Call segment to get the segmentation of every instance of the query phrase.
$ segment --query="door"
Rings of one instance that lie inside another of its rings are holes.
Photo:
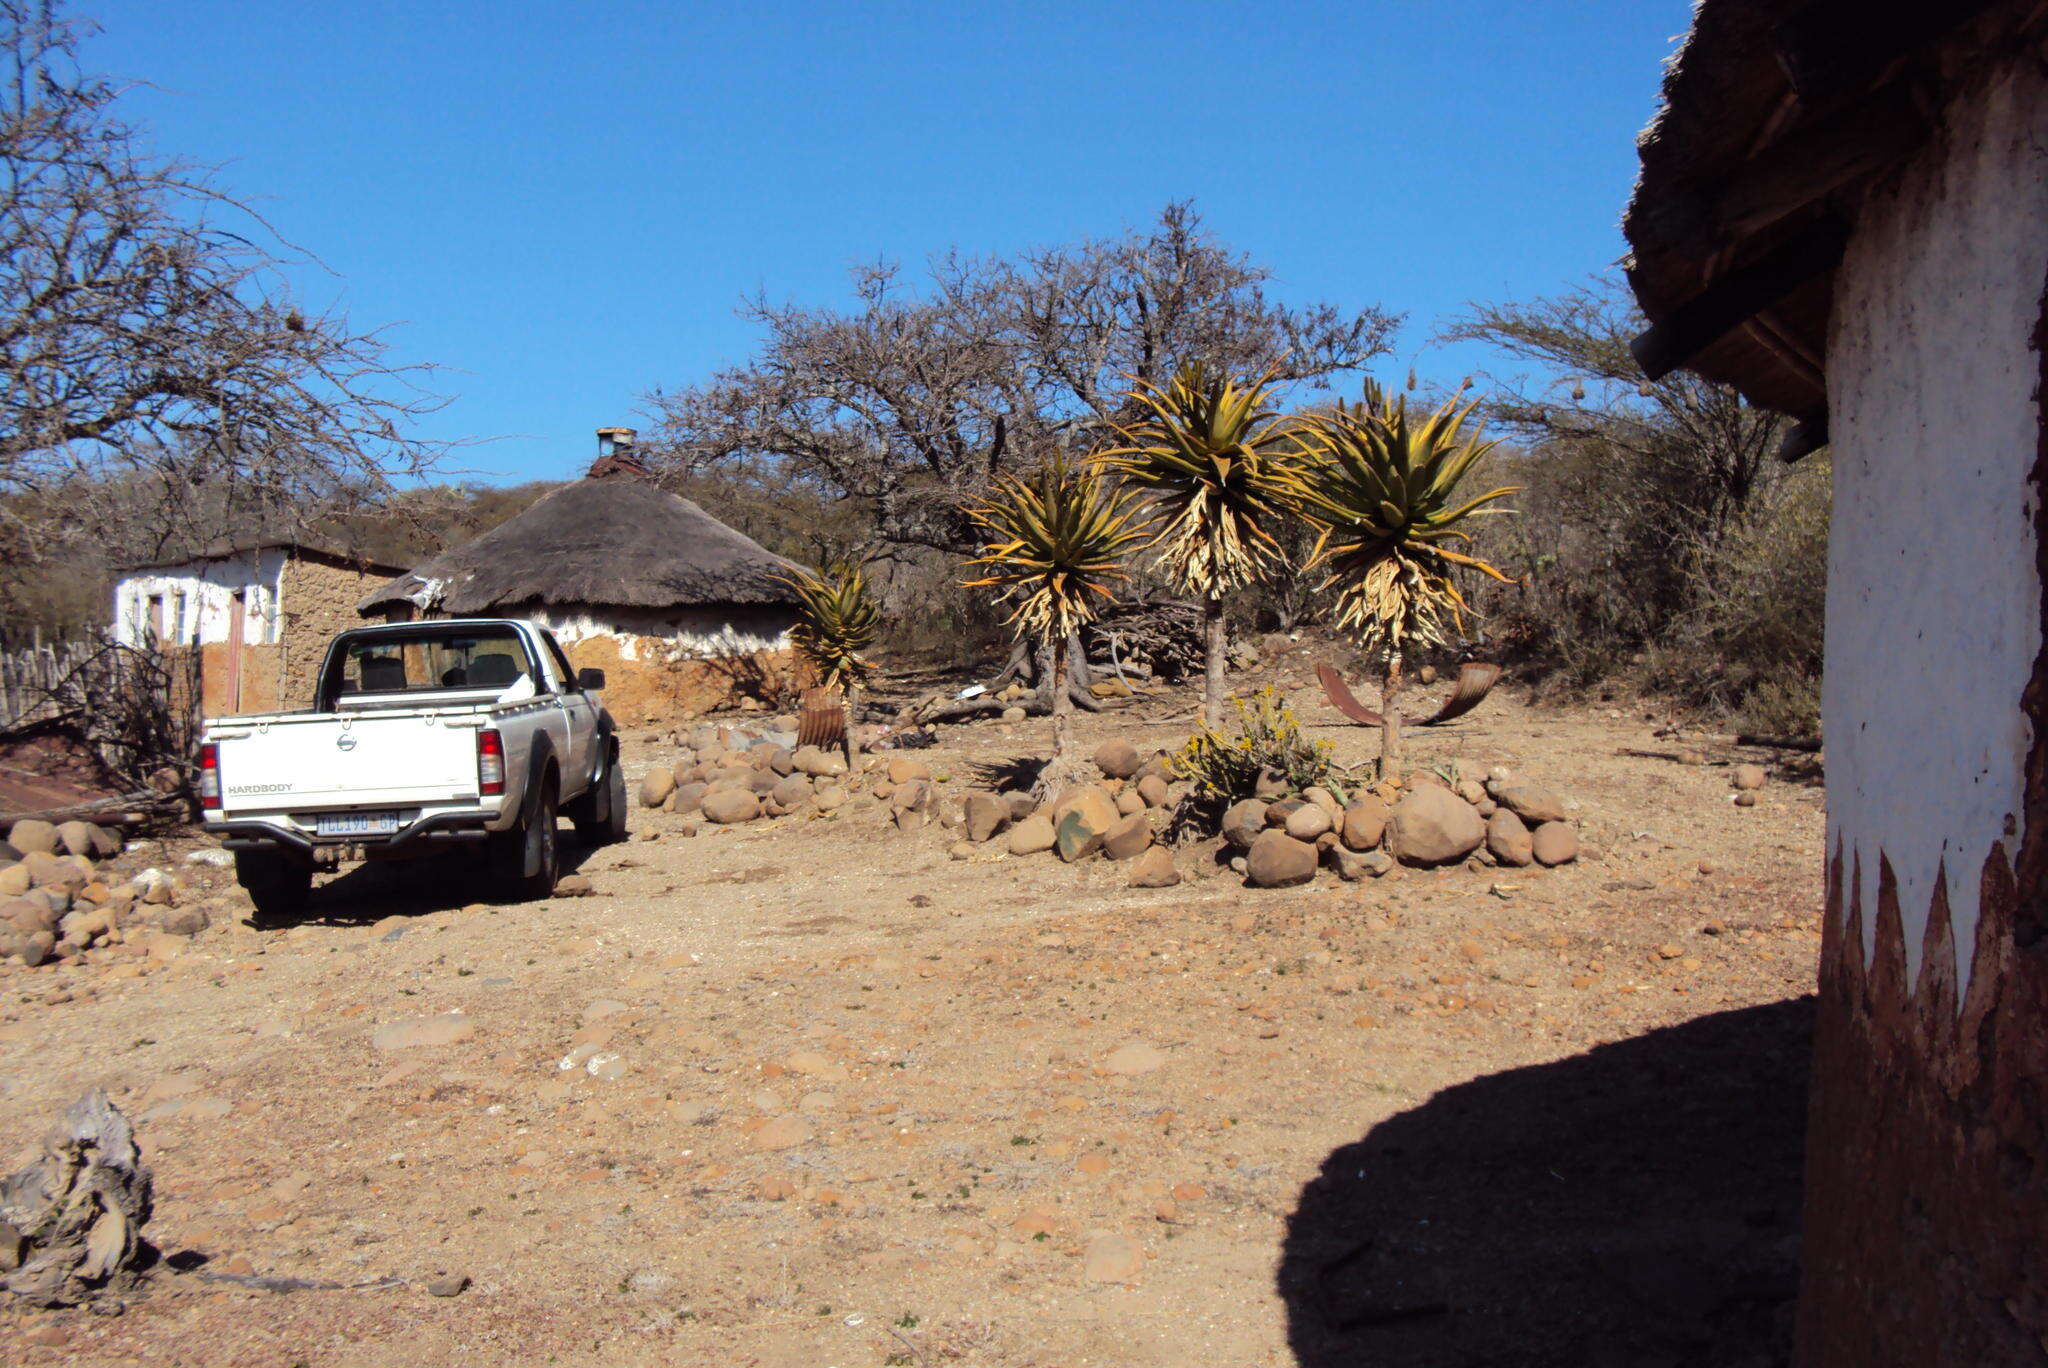
[[[594,702],[577,684],[574,670],[552,635],[542,630],[537,633],[545,649],[547,671],[558,678],[557,697],[562,707],[568,732],[564,763],[564,795],[573,786],[579,791],[595,777],[593,767],[597,759],[595,747],[596,709]]]

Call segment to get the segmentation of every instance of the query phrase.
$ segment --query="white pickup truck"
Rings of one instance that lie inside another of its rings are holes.
[[[558,874],[557,817],[565,811],[582,839],[595,845],[624,838],[628,806],[613,722],[602,703],[603,671],[574,671],[551,634],[529,622],[507,619],[452,619],[362,627],[339,634],[328,648],[312,710],[208,719],[202,731],[199,792],[205,830],[223,840],[261,919],[287,917],[305,906],[315,867],[334,868],[345,860],[399,858],[463,849],[480,850],[501,896],[513,901],[547,896]]]

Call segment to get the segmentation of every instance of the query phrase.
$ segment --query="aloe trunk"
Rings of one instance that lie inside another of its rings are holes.
[[[1381,702],[1382,724],[1382,752],[1380,760],[1380,778],[1384,783],[1398,778],[1401,759],[1401,723],[1398,707],[1398,697],[1402,681],[1402,655],[1399,650],[1390,648],[1386,657]]]
[[[1219,729],[1223,722],[1226,661],[1226,622],[1220,597],[1211,594],[1204,601],[1205,666],[1203,716],[1204,726],[1211,730]]]
[[[1054,722],[1054,745],[1053,768],[1058,769],[1067,761],[1070,737],[1070,718],[1074,705],[1068,689],[1068,652],[1063,644],[1050,652],[1052,659],[1051,668],[1052,686],[1051,709]]]

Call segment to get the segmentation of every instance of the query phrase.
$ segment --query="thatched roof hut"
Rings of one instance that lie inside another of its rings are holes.
[[[549,493],[517,517],[388,581],[362,600],[358,611],[372,617],[511,615],[529,619],[553,631],[575,665],[607,671],[606,703],[616,715],[652,719],[783,697],[798,682],[788,636],[796,621],[796,595],[780,578],[798,568],[682,497],[657,487],[632,455],[630,429],[599,429],[600,457],[583,479]]]
[[[415,610],[469,616],[565,606],[659,610],[794,604],[794,593],[773,577],[789,575],[795,566],[709,514],[695,502],[654,486],[638,462],[607,452],[580,481],[550,492],[522,513],[466,544],[447,550],[381,586],[361,602],[360,611],[372,615],[409,603]]]

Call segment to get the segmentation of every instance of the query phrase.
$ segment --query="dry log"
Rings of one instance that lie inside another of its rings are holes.
[[[145,1249],[141,1232],[152,1208],[152,1175],[142,1163],[128,1120],[97,1087],[74,1103],[45,1139],[42,1157],[0,1184],[0,1287],[39,1306],[73,1306],[135,1282]]]

